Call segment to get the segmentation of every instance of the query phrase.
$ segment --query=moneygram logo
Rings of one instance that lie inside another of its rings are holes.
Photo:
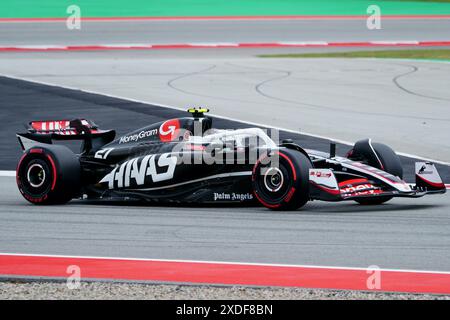
[[[153,136],[159,133],[157,129],[151,129],[153,130],[142,131],[138,133],[126,136],[121,137],[119,141],[119,144],[133,142],[135,142],[144,138]]]

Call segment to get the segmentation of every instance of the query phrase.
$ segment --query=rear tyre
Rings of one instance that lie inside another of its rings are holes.
[[[283,149],[267,154],[260,158],[254,167],[252,177],[253,192],[258,201],[264,206],[273,210],[295,210],[305,205],[309,199],[309,169],[313,167],[308,157],[302,153],[295,150],[286,149]]]
[[[25,199],[34,204],[44,205],[53,204],[62,204],[68,202],[80,192],[80,178],[81,170],[79,161],[77,157],[71,150],[66,147],[57,145],[51,145],[43,147],[34,147],[25,151],[18,164],[16,172],[16,179],[19,190]]]
[[[356,142],[354,148],[349,152],[350,156],[349,159],[356,159],[365,161],[369,165],[389,173],[402,179],[403,177],[403,170],[400,159],[396,153],[389,146],[380,143],[372,142],[368,139]],[[376,205],[384,203],[392,199],[391,195],[382,197],[354,200],[357,202],[364,205]]]

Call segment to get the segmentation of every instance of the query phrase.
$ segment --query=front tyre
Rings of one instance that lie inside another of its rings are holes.
[[[400,178],[401,180],[403,177],[403,170],[400,159],[393,149],[386,145],[381,143],[372,142],[371,140],[367,139],[356,142],[353,148],[349,153],[349,159],[362,160],[371,166],[377,168]],[[384,203],[392,199],[392,196],[383,196],[381,197],[371,198],[354,200],[363,205],[376,205]]]
[[[299,151],[287,149],[279,149],[263,156],[258,160],[253,169],[252,178],[253,191],[258,201],[264,206],[273,210],[295,210],[305,205],[309,199],[309,169],[313,167],[308,157]]]
[[[51,145],[43,147],[34,147],[25,151],[18,164],[16,172],[16,178],[18,187],[20,192],[25,199],[32,203],[41,205],[66,203],[76,196],[80,190],[80,177],[81,171],[79,161],[77,157],[71,150],[66,147],[57,145]]]

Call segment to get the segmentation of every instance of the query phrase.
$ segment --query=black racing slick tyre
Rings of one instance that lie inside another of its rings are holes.
[[[309,199],[309,169],[313,167],[308,157],[299,151],[287,149],[281,149],[272,152],[261,157],[254,166],[252,176],[252,183],[254,195],[261,204],[266,207],[273,210],[295,210],[305,205]]]
[[[81,170],[79,161],[77,157],[71,150],[64,146],[58,145],[50,145],[43,147],[33,147],[25,151],[18,163],[16,174],[17,184],[20,192],[27,201],[38,205],[61,204],[69,201],[78,194],[80,190]]]
[[[349,153],[349,158],[363,159],[368,165],[382,170],[400,178],[401,180],[403,177],[403,170],[400,159],[396,153],[389,146],[380,143],[372,142],[369,139],[361,140],[355,143],[354,148]],[[364,199],[354,200],[357,202],[364,205],[375,205],[385,203],[393,198],[390,196],[381,197],[370,199]]]

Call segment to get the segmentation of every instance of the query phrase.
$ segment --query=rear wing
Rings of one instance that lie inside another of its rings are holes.
[[[49,144],[52,144],[54,140],[82,140],[83,144],[81,148],[81,152],[89,151],[92,149],[96,149],[114,140],[116,134],[114,130],[100,130],[96,124],[93,121],[85,119],[75,119],[71,120],[54,120],[32,121],[25,125],[27,132],[25,133],[17,133],[16,135],[23,150],[26,150],[34,146]]]
[[[43,134],[50,134],[52,133],[62,135],[79,135],[88,130],[92,133],[98,132],[98,126],[92,121],[84,119],[77,119],[73,120],[56,120],[34,121],[30,121],[26,129],[30,132],[38,133]]]

